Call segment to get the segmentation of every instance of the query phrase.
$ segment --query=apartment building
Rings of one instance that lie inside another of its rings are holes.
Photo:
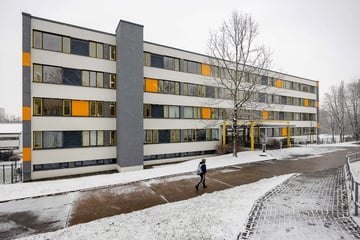
[[[120,21],[114,34],[99,31],[36,17],[23,13],[23,142],[24,180],[28,181],[38,179],[116,170],[121,172],[141,169],[148,164],[166,163],[214,153],[217,145],[223,143],[226,125],[223,117],[231,108],[231,103],[218,83],[209,60],[209,56],[144,41],[143,36],[143,26],[125,21]],[[260,84],[268,85],[269,92],[257,94],[254,100],[259,103],[257,109],[249,109],[241,113],[249,120],[257,120],[258,131],[270,138],[281,138],[285,136],[312,141],[316,140],[318,121],[318,82],[281,73],[281,79],[274,78],[278,74],[274,72],[268,76],[262,76]],[[275,122],[265,127],[264,122],[270,120]]]

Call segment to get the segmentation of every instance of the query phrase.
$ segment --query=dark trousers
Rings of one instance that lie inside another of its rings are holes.
[[[205,181],[205,175],[206,174],[202,173],[200,175],[201,178],[199,182],[196,186],[197,188],[202,182],[203,187],[205,187],[206,186]]]

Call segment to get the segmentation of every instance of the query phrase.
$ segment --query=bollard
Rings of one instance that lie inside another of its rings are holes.
[[[13,176],[14,178],[13,174],[14,176],[13,169],[13,165],[12,163],[10,168],[11,172],[11,183],[13,183]]]
[[[354,180],[352,175],[351,177],[351,192],[355,191],[354,190]],[[351,200],[353,200],[353,196],[351,193]]]
[[[358,216],[358,183],[356,183],[355,192],[355,216]]]

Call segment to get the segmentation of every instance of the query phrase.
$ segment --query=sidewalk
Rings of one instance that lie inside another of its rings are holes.
[[[349,215],[348,200],[345,178],[343,168],[333,169],[324,171],[304,174],[292,177],[278,186],[255,203],[247,224],[247,230],[239,235],[239,239],[252,239],[256,240],[260,239],[275,240],[328,239],[360,239],[360,229]]]

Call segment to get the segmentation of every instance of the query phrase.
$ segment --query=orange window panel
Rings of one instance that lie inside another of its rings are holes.
[[[309,100],[308,99],[304,99],[303,104],[304,106],[308,107],[309,105]]]
[[[263,120],[267,120],[269,115],[270,114],[266,111],[264,111],[263,110],[262,115]]]
[[[279,79],[277,79],[276,82],[276,87],[278,88],[282,88],[282,81]]]
[[[210,119],[211,117],[211,109],[209,108],[202,108],[202,118],[205,119]]]
[[[23,66],[27,66],[27,67],[31,66],[31,56],[29,52],[23,52],[22,55],[22,62]]]
[[[31,148],[27,147],[23,147],[23,161],[26,162],[31,161]]]
[[[317,126],[318,130],[320,127],[320,123],[318,121]]]
[[[318,107],[316,108],[320,107],[320,104],[317,100],[315,103],[315,107]]]
[[[23,110],[22,113],[22,120],[27,121],[31,120],[31,109],[30,107],[26,107],[24,106],[22,110]]]
[[[154,79],[145,79],[145,91],[148,92],[159,92],[159,87],[158,80]]]
[[[89,103],[88,101],[72,100],[72,116],[89,116]]]
[[[210,71],[211,73],[210,66],[206,64],[202,64],[201,67],[201,69],[202,75],[209,76],[210,76]]]
[[[282,136],[287,136],[288,132],[288,129],[286,128],[282,128],[282,129],[281,133],[282,131]]]

